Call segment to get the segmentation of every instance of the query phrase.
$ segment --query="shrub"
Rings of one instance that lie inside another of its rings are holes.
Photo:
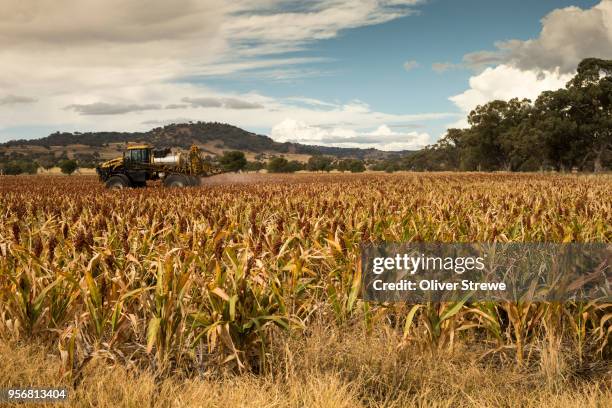
[[[230,171],[236,171],[244,169],[247,164],[247,161],[243,152],[239,151],[226,151],[223,155],[219,160],[224,169]]]
[[[78,166],[76,161],[74,160],[64,160],[59,164],[60,170],[61,168],[62,173],[70,175],[71,174],[76,170]]]
[[[266,167],[265,163],[264,163],[260,161],[248,161],[245,167],[244,168],[245,171],[258,171],[265,168]]]

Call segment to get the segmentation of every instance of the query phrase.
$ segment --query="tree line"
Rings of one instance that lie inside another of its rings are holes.
[[[7,175],[30,174],[36,174],[40,167],[47,170],[53,167],[59,167],[61,171],[67,174],[71,174],[78,168],[94,168],[100,161],[100,157],[98,153],[74,153],[72,159],[68,158],[67,152],[63,151],[58,157],[51,153],[42,153],[34,152],[27,154],[12,152],[8,154],[0,152],[0,174]]]
[[[331,156],[321,155],[317,155],[310,157],[307,164],[296,160],[289,160],[282,156],[272,157],[266,162],[258,160],[252,161],[247,161],[243,152],[239,151],[230,151],[225,153],[219,158],[219,162],[225,170],[232,171],[258,171],[264,169],[272,173],[291,173],[302,170],[315,171],[324,171],[328,172],[333,170],[355,172],[362,172],[366,170],[366,166],[363,160],[356,159],[338,159]]]
[[[612,167],[612,61],[590,58],[579,63],[576,75],[562,89],[542,92],[535,101],[515,98],[509,101],[495,100],[474,109],[468,116],[469,127],[465,129],[449,129],[446,135],[439,142],[411,155],[386,161],[386,165],[392,169],[427,170],[441,170],[526,171],[549,170],[565,171],[574,170],[598,172]]]

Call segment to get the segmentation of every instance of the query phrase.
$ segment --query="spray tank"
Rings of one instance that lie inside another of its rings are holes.
[[[179,165],[180,165],[181,159],[181,154],[179,153],[177,154],[172,154],[167,156],[161,157],[154,157],[153,159],[153,163],[156,164]]]
[[[184,159],[180,152],[176,153],[172,153],[171,149],[166,148],[164,149],[153,150],[153,157],[152,162],[154,165],[175,166],[180,167],[184,163]]]

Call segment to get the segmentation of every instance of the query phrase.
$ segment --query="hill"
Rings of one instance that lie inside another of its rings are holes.
[[[397,152],[386,152],[375,149],[346,148],[304,145],[297,143],[279,143],[267,136],[256,134],[228,124],[213,122],[198,122],[185,124],[172,124],[162,127],[155,128],[147,132],[93,132],[79,133],[57,132],[40,139],[10,141],[0,145],[0,155],[20,155],[34,158],[46,154],[53,153],[55,157],[63,155],[69,158],[88,155],[95,159],[105,159],[116,156],[126,142],[146,142],[161,148],[187,148],[194,143],[210,154],[219,154],[227,150],[241,150],[251,157],[259,156],[285,155],[303,161],[314,155],[328,155],[340,158],[383,159],[402,154]]]

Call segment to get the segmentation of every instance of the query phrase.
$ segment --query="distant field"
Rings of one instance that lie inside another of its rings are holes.
[[[0,147],[0,152],[9,155],[13,153],[25,155],[27,156],[33,154],[47,154],[51,153],[58,157],[65,152],[67,157],[73,159],[75,154],[92,154],[97,152],[100,156],[101,159],[107,160],[121,155],[125,147],[125,143],[110,143],[106,146],[102,146],[96,147],[79,144],[75,144],[63,146],[51,146],[48,148],[43,146],[31,145],[3,146]]]
[[[109,160],[113,158],[121,156],[125,148],[125,143],[109,143],[104,146],[91,146],[79,144],[73,144],[62,146],[51,146],[47,148],[43,146],[31,145],[0,146],[0,152],[7,155],[18,154],[27,156],[52,154],[59,158],[64,152],[69,159],[75,158],[75,155],[91,154],[98,153],[101,160]],[[281,153],[273,151],[254,152],[246,150],[244,152],[247,159],[251,161],[255,161],[257,156],[262,154],[268,157],[283,155],[287,160],[295,160],[301,162],[307,162],[311,155],[306,154],[286,153]],[[223,144],[222,140],[213,140],[206,143],[195,143],[202,151],[206,155],[222,155],[224,151],[234,150]]]
[[[57,176],[55,175],[67,176],[62,173],[60,167],[53,167],[48,169],[38,168],[38,175],[50,175]],[[72,176],[84,176],[88,175],[90,176],[96,174],[96,170],[93,168],[78,168]]]
[[[108,191],[92,176],[0,176],[0,367],[0,388],[29,381],[69,385],[75,394],[75,404],[153,406],[423,406],[609,406],[612,402],[612,305],[602,302],[521,304],[478,302],[456,308],[451,304],[373,304],[359,300],[359,247],[366,242],[612,242],[612,176],[461,173],[230,175],[209,179],[199,188],[167,189],[157,185],[143,189]]]

